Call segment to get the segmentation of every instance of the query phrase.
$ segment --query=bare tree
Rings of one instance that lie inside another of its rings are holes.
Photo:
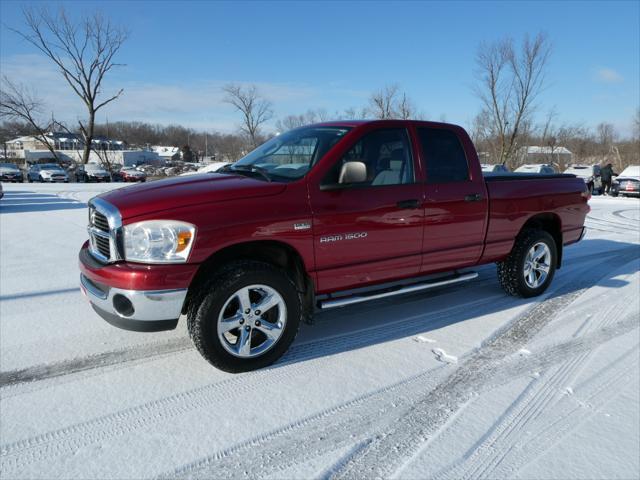
[[[121,65],[114,62],[117,54],[127,37],[127,32],[122,28],[113,26],[109,20],[97,13],[83,18],[76,24],[69,19],[64,9],[60,9],[57,14],[51,14],[47,8],[41,9],[25,9],[23,13],[25,25],[24,31],[11,29],[45,55],[53,63],[72,90],[83,102],[87,110],[87,117],[85,121],[79,120],[79,129],[83,137],[84,144],[82,162],[87,164],[92,146],[96,112],[122,95],[122,89],[113,95],[102,97],[102,88],[105,77],[112,68]]]
[[[540,33],[532,40],[526,35],[518,52],[512,39],[501,40],[492,44],[482,44],[477,52],[476,59],[478,70],[477,74],[480,82],[477,92],[483,104],[484,116],[488,119],[492,137],[498,141],[498,163],[506,162],[514,166],[518,142],[535,108],[535,99],[544,87],[544,76],[551,51],[551,45],[546,36]]]
[[[35,93],[22,84],[17,84],[10,81],[7,77],[3,77],[0,89],[0,118],[6,121],[20,121],[26,123],[33,134],[50,152],[55,160],[59,161],[58,155],[55,149],[55,145],[47,135],[47,134],[56,122],[52,118],[50,123],[46,124],[43,119],[43,108],[44,104],[42,100],[36,97]]]
[[[407,97],[406,93],[403,93],[401,98],[398,103],[397,110],[397,114],[398,118],[403,119],[410,119],[417,118],[418,115],[415,107],[412,101]]]
[[[397,84],[391,84],[393,85],[388,85],[378,91],[373,93],[369,99],[369,112],[374,118],[381,119],[391,119],[396,117],[396,105],[399,92],[399,88]]]
[[[259,131],[261,126],[273,117],[272,103],[260,95],[256,86],[252,85],[244,87],[237,84],[228,84],[223,89],[226,95],[225,101],[235,107],[237,111],[241,113],[243,117],[243,123],[240,130],[249,137],[253,147],[257,147],[259,143]]]

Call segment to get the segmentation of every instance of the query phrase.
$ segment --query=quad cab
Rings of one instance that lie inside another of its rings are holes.
[[[92,199],[89,205],[89,239],[80,250],[81,285],[96,312],[108,322],[125,329],[150,332],[175,328],[181,315],[186,315],[187,328],[198,351],[213,365],[233,373],[264,367],[281,357],[293,341],[301,322],[310,322],[316,309],[327,309],[470,280],[477,275],[469,268],[495,262],[500,283],[507,294],[528,297],[544,293],[562,262],[564,247],[583,238],[589,195],[584,181],[572,175],[502,174],[483,176],[477,153],[465,130],[453,124],[391,120],[334,122],[307,126],[279,135],[221,171],[157,181],[114,190]]]

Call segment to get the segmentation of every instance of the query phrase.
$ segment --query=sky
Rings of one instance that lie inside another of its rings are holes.
[[[83,105],[48,61],[10,29],[23,27],[22,12],[23,6],[64,6],[73,18],[97,10],[128,29],[129,37],[116,60],[125,65],[112,71],[105,85],[105,95],[124,87],[124,95],[99,113],[98,121],[134,120],[165,124],[180,124],[201,130],[231,132],[237,128],[241,119],[226,102],[221,87],[230,82],[253,84],[272,102],[275,116],[266,129],[271,129],[278,118],[320,108],[332,113],[365,106],[371,93],[389,84],[399,84],[427,119],[444,120],[468,127],[482,106],[474,91],[477,72],[475,58],[479,45],[509,37],[519,42],[525,34],[546,33],[554,47],[546,75],[546,87],[536,102],[539,122],[552,109],[559,123],[578,123],[591,128],[601,122],[610,122],[625,136],[631,133],[632,119],[640,103],[640,1],[493,2],[439,1],[388,2],[314,2],[114,1],[30,2],[2,0],[0,4],[0,71],[10,79],[27,84],[57,117],[70,121],[83,115]]]

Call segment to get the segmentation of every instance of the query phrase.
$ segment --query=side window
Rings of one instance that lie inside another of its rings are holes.
[[[337,185],[340,172],[345,163],[351,161],[357,161],[365,164],[367,172],[367,180],[361,186],[381,186],[413,183],[414,179],[413,163],[408,135],[404,128],[377,130],[365,135],[340,159],[323,180],[322,185]]]
[[[426,169],[427,183],[443,183],[460,182],[469,180],[469,170],[465,152],[457,135],[452,131],[444,129],[434,128],[418,128],[418,135],[426,165]]]

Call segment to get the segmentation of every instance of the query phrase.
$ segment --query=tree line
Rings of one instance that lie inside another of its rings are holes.
[[[143,148],[148,145],[168,145],[190,150],[198,156],[216,156],[230,160],[237,159],[275,134],[304,125],[329,120],[364,118],[387,119],[425,119],[425,115],[398,84],[387,84],[370,95],[366,104],[330,113],[321,108],[274,119],[273,103],[254,85],[231,83],[223,87],[224,99],[236,112],[240,127],[233,133],[206,132],[177,125],[162,125],[133,121],[120,121],[102,124],[96,122],[96,115],[103,108],[121,97],[123,89],[104,93],[104,80],[114,68],[121,67],[116,58],[128,35],[127,30],[99,14],[87,15],[73,23],[62,8],[53,14],[46,8],[24,8],[23,26],[12,30],[50,60],[66,83],[85,107],[86,115],[73,126],[43,114],[48,108],[35,92],[14,79],[3,77],[0,92],[0,143],[25,133],[44,139],[46,132],[53,130],[78,133],[83,140],[82,162],[87,163],[94,136],[105,136],[125,141],[132,147]],[[580,124],[562,123],[553,107],[540,122],[539,97],[546,87],[547,66],[552,53],[552,43],[544,33],[531,37],[525,34],[519,43],[509,38],[479,45],[475,61],[476,81],[474,91],[482,106],[468,129],[482,157],[493,163],[503,163],[513,168],[527,159],[521,155],[523,147],[530,145],[544,146],[552,161],[556,148],[567,147],[574,155],[574,161],[597,163],[609,161],[621,169],[626,165],[640,163],[640,107],[633,118],[634,131],[631,138],[622,138],[611,123],[601,123],[594,130]]]

